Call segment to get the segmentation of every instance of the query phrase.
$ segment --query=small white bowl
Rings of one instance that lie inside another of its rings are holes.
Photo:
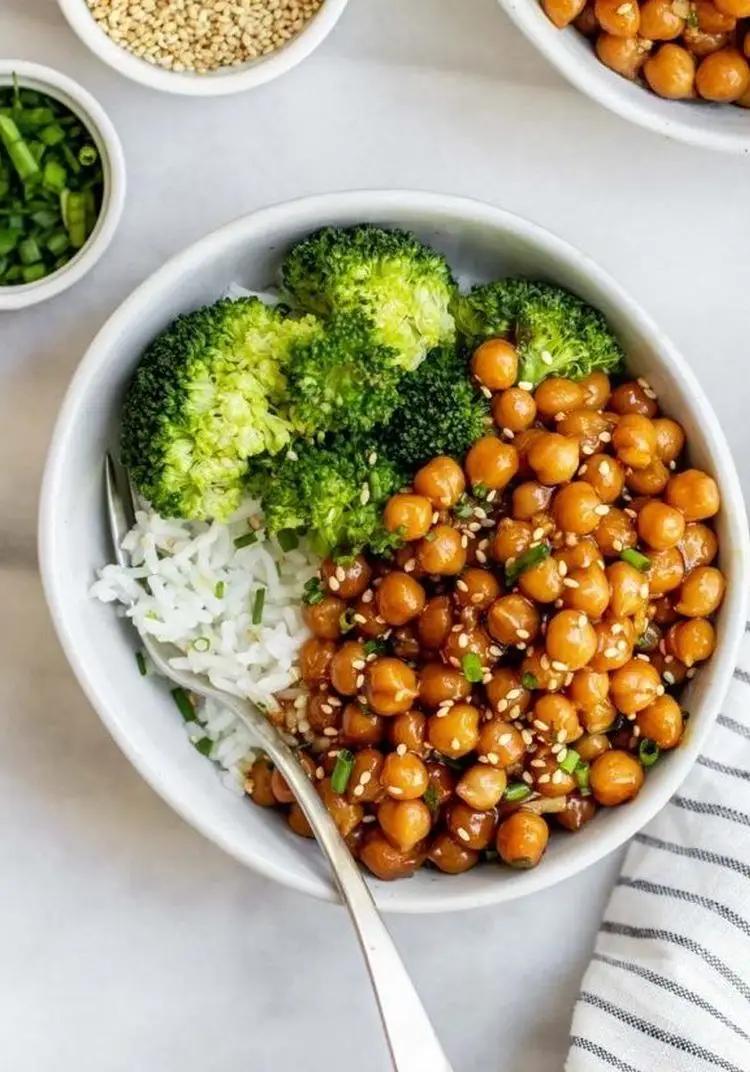
[[[497,0],[503,9],[523,33],[564,77],[582,92],[625,119],[670,138],[705,148],[740,154],[750,154],[750,110],[731,105],[717,105],[702,100],[672,101],[660,97],[641,84],[627,80],[606,67],[596,56],[592,42],[572,26],[560,30],[547,18],[538,0]]]
[[[291,834],[281,816],[235,796],[223,786],[215,768],[191,747],[164,683],[138,675],[134,655],[138,643],[133,627],[87,594],[97,568],[112,558],[102,498],[104,450],[116,448],[122,395],[146,344],[178,314],[217,299],[232,280],[261,292],[275,279],[284,250],[322,224],[347,225],[364,221],[407,228],[443,252],[463,283],[517,273],[567,286],[601,310],[623,342],[633,375],[649,377],[665,409],[685,426],[692,461],[716,476],[724,503],[717,522],[728,591],[717,622],[718,644],[710,664],[696,675],[683,699],[691,715],[685,741],[650,772],[640,796],[621,808],[603,809],[585,830],[574,836],[558,833],[538,869],[517,872],[487,865],[454,877],[423,869],[410,879],[389,884],[369,879],[376,901],[385,910],[419,913],[448,911],[504,902],[541,889],[574,874],[620,846],[661,809],[689,771],[712,724],[731,677],[744,628],[748,575],[748,536],[739,482],[722,429],[688,364],[638,304],[589,258],[542,228],[498,208],[467,199],[417,192],[360,191],[307,198],[258,211],[212,233],[169,261],[133,292],[99,332],[76,372],[60,412],[49,452],[41,497],[39,555],[46,595],[63,648],[85,691],[119,745],[150,784],[190,823],[251,868],[292,888],[331,901],[337,896],[316,844]]]
[[[103,108],[91,94],[71,78],[51,68],[22,60],[0,60],[0,85],[9,85],[15,72],[22,88],[37,90],[58,100],[77,116],[88,131],[99,153],[103,175],[102,199],[99,214],[93,231],[81,249],[62,267],[48,276],[31,283],[0,287],[0,311],[15,311],[48,299],[64,291],[83,277],[100,258],[112,239],[122,214],[126,187],[126,172],[123,151],[118,135]]]
[[[95,20],[85,0],[58,0],[59,5],[70,26],[85,45],[100,59],[126,77],[154,89],[179,94],[197,96],[217,96],[242,92],[272,80],[295,66],[315,50],[327,36],[338,20],[349,0],[325,0],[319,10],[298,34],[278,50],[236,67],[228,67],[200,75],[193,72],[175,72],[150,63],[125,49],[112,40]]]

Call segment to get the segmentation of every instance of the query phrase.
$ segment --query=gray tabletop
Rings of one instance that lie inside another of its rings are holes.
[[[280,80],[241,97],[211,100],[172,98],[132,85],[96,61],[69,32],[53,0],[0,0],[0,53],[50,64],[77,78],[102,101],[122,136],[129,169],[129,194],[120,231],[101,263],[76,289],[33,311],[0,315],[0,419],[4,456],[0,471],[0,574],[5,613],[0,648],[0,1005],[0,1065],[14,1072],[199,1072],[236,1068],[272,1072],[384,1072],[387,1062],[364,973],[343,911],[290,893],[253,876],[190,829],[138,778],[101,727],[66,665],[47,618],[35,565],[35,511],[45,448],[66,383],[92,335],[130,290],[174,251],[235,216],[284,198],[346,187],[415,187],[472,195],[528,216],[576,243],[614,273],[684,350],[720,415],[746,484],[750,481],[747,348],[750,218],[747,213],[748,161],[673,144],[610,115],[565,85],[509,24],[493,0],[352,0],[337,29],[314,56]],[[392,919],[393,930],[458,1072],[561,1070],[572,1004],[618,859],[613,856],[580,876],[521,903],[457,916]]]

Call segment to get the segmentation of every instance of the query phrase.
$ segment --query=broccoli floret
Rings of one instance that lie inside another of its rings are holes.
[[[264,452],[276,453],[289,441],[292,426],[278,409],[285,392],[284,368],[292,346],[322,331],[315,317],[291,318],[283,308],[268,307],[254,297],[234,301],[226,299],[177,318],[145,351],[128,390],[122,416],[121,455],[139,490],[161,514],[194,519],[226,519],[239,504],[248,457]]]
[[[388,423],[377,431],[384,450],[391,459],[407,469],[414,469],[439,454],[461,456],[473,442],[486,431],[488,403],[469,377],[466,360],[452,348],[445,347],[432,352],[415,372],[402,380],[399,404]]]
[[[367,545],[380,552],[393,544],[393,537],[385,531],[382,521],[383,505],[390,495],[405,483],[406,476],[393,462],[375,453],[372,444],[343,435],[329,437],[323,442],[314,444],[299,439],[281,460],[257,459],[251,463],[247,482],[250,493],[260,498],[267,527],[273,534],[285,529],[305,530],[318,554],[355,552]]]
[[[577,379],[596,371],[610,372],[620,368],[624,353],[602,314],[568,291],[552,285],[516,279],[506,279],[498,282],[477,286],[468,294],[457,299],[455,306],[456,320],[461,333],[470,345],[492,336],[513,337],[519,352],[519,381],[534,386],[550,374]]]
[[[318,435],[322,432],[337,430],[364,431],[388,417],[399,400],[398,384],[403,372],[394,362],[394,351],[376,342],[373,337],[372,323],[364,313],[355,310],[333,313],[326,319],[324,332],[293,347],[286,372],[288,384],[287,396],[290,418],[297,431],[306,436]]]
[[[370,225],[360,225],[345,229],[329,227],[318,231],[296,246],[287,254],[282,267],[283,287],[291,302],[306,310],[323,315],[342,310],[362,309],[373,321],[375,342],[394,350],[394,361],[407,372],[413,370],[433,347],[453,340],[456,332],[449,306],[456,289],[448,265],[441,255],[421,243],[412,235],[399,230],[386,230]]]

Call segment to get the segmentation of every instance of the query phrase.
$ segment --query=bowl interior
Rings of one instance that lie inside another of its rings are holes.
[[[632,82],[616,74],[599,61],[594,51],[592,42],[571,26],[561,31],[550,22],[537,0],[499,0],[500,4],[516,24],[558,70],[581,91],[623,117],[664,135],[709,148],[739,153],[750,153],[750,110],[741,107],[712,104],[704,101],[670,101],[656,95],[639,83]]]
[[[545,886],[576,871],[618,846],[661,807],[689,768],[726,688],[744,618],[746,559],[741,496],[729,453],[713,414],[692,375],[652,324],[592,262],[549,234],[509,214],[472,201],[421,194],[360,193],[307,199],[245,217],[196,244],[160,269],[125,302],[95,339],[71,386],[52,443],[44,485],[40,531],[41,562],[48,599],[67,654],[91,700],[117,740],[144,776],[186,819],[241,860],[268,875],[318,897],[333,898],[333,889],[315,845],[290,833],[281,818],[232,795],[222,784],[215,768],[191,748],[167,690],[159,681],[138,676],[134,655],[137,640],[131,628],[86,594],[97,567],[110,559],[102,498],[103,453],[117,442],[119,409],[125,386],[145,344],[177,314],[216,299],[231,280],[261,291],[273,280],[286,246],[323,224],[348,224],[364,221],[407,227],[444,252],[463,282],[518,273],[563,284],[601,308],[623,340],[634,373],[648,376],[666,408],[685,425],[694,462],[718,475],[725,506],[719,521],[723,566],[729,577],[727,600],[720,617],[718,650],[708,670],[694,678],[686,703],[692,715],[686,743],[653,770],[636,802],[601,815],[581,836],[555,836],[543,865],[535,871],[512,873],[489,865],[455,878],[424,870],[406,883],[371,883],[381,907],[402,911],[440,911],[502,901]]]

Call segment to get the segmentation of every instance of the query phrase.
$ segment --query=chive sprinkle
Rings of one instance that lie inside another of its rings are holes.
[[[652,740],[648,738],[643,738],[639,745],[639,759],[642,765],[647,768],[653,766],[658,760],[662,751],[657,744]]]
[[[225,591],[225,583],[222,579],[216,583],[214,589],[214,593],[215,597],[219,599],[223,598]]]
[[[633,548],[626,548],[620,552],[620,559],[633,566],[641,572],[645,572],[649,570],[651,566],[651,561],[649,557]]]
[[[539,682],[537,678],[533,673],[525,672],[522,676],[521,682],[524,689],[528,691],[533,691],[539,688]]]
[[[353,608],[349,607],[339,616],[339,626],[342,633],[349,632],[354,626],[354,616],[355,612]]]
[[[514,585],[520,575],[527,570],[537,565],[550,555],[550,545],[546,543],[542,543],[529,548],[521,554],[510,564],[505,566],[505,582],[507,587]]]
[[[522,782],[516,782],[508,785],[503,795],[504,800],[510,802],[517,802],[525,800],[531,793],[529,786]]]
[[[147,666],[144,654],[140,651],[136,651],[135,656],[139,672],[141,676],[146,676],[147,672]]]
[[[195,737],[191,737],[191,742],[197,751],[204,756],[208,757],[212,750],[214,743],[210,737],[206,736],[199,738]]]
[[[589,786],[590,768],[590,763],[580,760],[573,773],[577,784],[582,795],[589,795],[591,791]]]
[[[334,792],[339,795],[344,793],[347,787],[352,771],[354,763],[354,755],[349,749],[341,749],[338,753],[331,777],[331,787]]]
[[[234,539],[234,546],[239,549],[254,544],[258,539],[258,533],[254,530]]]
[[[435,785],[431,783],[428,786],[422,798],[432,814],[434,815],[439,809],[439,796],[438,791]]]
[[[182,687],[177,687],[171,690],[172,697],[185,722],[191,722],[196,721],[196,714],[192,703],[186,691]]]
[[[287,552],[296,548],[299,546],[299,538],[294,529],[282,529],[277,534],[277,540],[282,550]]]
[[[303,591],[303,602],[309,605],[314,605],[322,601],[325,595],[320,578],[316,576],[311,578],[305,583]]]
[[[266,590],[264,587],[260,587],[255,594],[252,610],[252,624],[259,625],[262,621]]]
[[[559,767],[568,774],[573,774],[581,760],[580,754],[573,749],[568,749],[563,760],[558,763]]]
[[[484,675],[482,664],[478,654],[470,652],[464,655],[462,659],[462,667],[464,676],[466,680],[472,683],[476,683],[481,682]]]
[[[381,638],[374,638],[365,642],[363,646],[365,655],[375,654],[380,655],[386,652],[387,648],[387,642]]]
[[[210,641],[206,636],[196,638],[192,645],[194,650],[203,653],[209,651],[211,646]]]

